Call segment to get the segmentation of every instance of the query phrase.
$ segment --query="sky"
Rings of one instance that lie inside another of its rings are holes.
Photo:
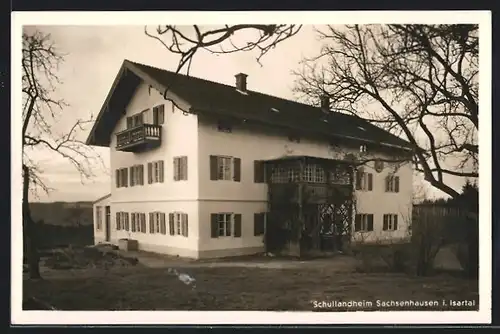
[[[64,61],[60,66],[57,73],[61,81],[56,94],[68,103],[56,125],[57,129],[62,133],[78,119],[88,119],[93,115],[97,115],[116,75],[124,59],[142,63],[170,70],[175,70],[179,60],[178,56],[170,53],[157,41],[145,35],[143,26],[46,26],[24,26],[25,31],[29,32],[36,29],[44,33],[49,33],[57,48],[65,54]],[[298,35],[280,44],[263,58],[260,66],[255,59],[258,53],[252,52],[235,53],[228,55],[216,55],[201,51],[196,54],[191,66],[190,75],[226,84],[233,85],[235,80],[234,75],[240,72],[246,73],[249,89],[288,99],[297,99],[292,90],[295,77],[291,72],[300,68],[300,60],[305,56],[312,56],[320,50],[321,43],[316,37],[313,26],[306,25]],[[95,175],[92,179],[84,180],[69,162],[53,154],[44,151],[32,152],[32,158],[38,161],[45,183],[52,189],[49,194],[38,192],[32,201],[92,201],[110,192],[111,180],[109,169],[109,148],[95,148],[96,154],[100,155],[105,165],[94,164],[93,170]],[[439,192],[434,190],[417,176],[416,180],[417,188],[433,198],[442,196]],[[449,179],[449,184],[458,189],[464,181],[459,179]],[[85,140],[90,130],[90,126],[79,134],[81,139]]]

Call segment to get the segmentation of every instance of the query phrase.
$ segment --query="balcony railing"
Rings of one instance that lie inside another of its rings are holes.
[[[159,146],[161,143],[161,125],[146,124],[142,124],[142,125],[127,129],[116,134],[117,138],[117,142],[116,149],[118,150],[130,152],[136,152],[145,150],[153,148]]]

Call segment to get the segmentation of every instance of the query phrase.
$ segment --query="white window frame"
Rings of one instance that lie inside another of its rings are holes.
[[[369,232],[368,229],[368,220],[369,214],[359,214],[360,216],[360,230],[357,232]]]
[[[223,156],[217,156],[217,180],[219,180],[232,181],[234,177],[234,159],[233,157]]]
[[[395,231],[395,222],[397,218],[397,214],[384,214],[383,216],[383,220],[386,221],[387,221],[387,229],[384,231]]]
[[[387,175],[388,181],[386,181],[388,185],[386,186],[388,187],[387,192],[391,192],[395,193],[396,191],[396,177],[400,178],[399,177],[398,175]],[[401,181],[400,179],[399,182]]]
[[[232,237],[234,232],[233,230],[234,228],[234,213],[218,213],[217,216],[217,234],[219,238],[224,237]],[[228,235],[228,231],[229,229],[229,233]],[[223,232],[221,235],[221,231]]]

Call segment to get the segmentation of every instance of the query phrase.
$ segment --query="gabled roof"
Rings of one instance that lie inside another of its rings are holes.
[[[109,146],[110,132],[121,116],[120,110],[124,111],[125,107],[138,84],[143,81],[161,91],[168,89],[178,97],[185,100],[191,107],[190,112],[201,114],[207,113],[258,122],[289,129],[299,133],[308,132],[312,134],[343,138],[389,146],[408,149],[412,147],[410,143],[381,129],[358,117],[337,112],[326,113],[318,107],[280,98],[249,90],[244,93],[238,91],[235,87],[173,72],[125,60],[123,64],[87,141],[89,145]],[[108,112],[108,105],[111,105]]]
[[[111,193],[108,194],[99,198],[92,203],[92,204],[96,204],[110,197],[111,197]]]

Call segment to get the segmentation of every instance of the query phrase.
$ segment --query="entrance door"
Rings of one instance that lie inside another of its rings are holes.
[[[110,226],[111,224],[110,219],[111,215],[110,210],[110,206],[106,206],[105,209],[105,241],[108,242],[110,241],[110,232],[111,228]]]

